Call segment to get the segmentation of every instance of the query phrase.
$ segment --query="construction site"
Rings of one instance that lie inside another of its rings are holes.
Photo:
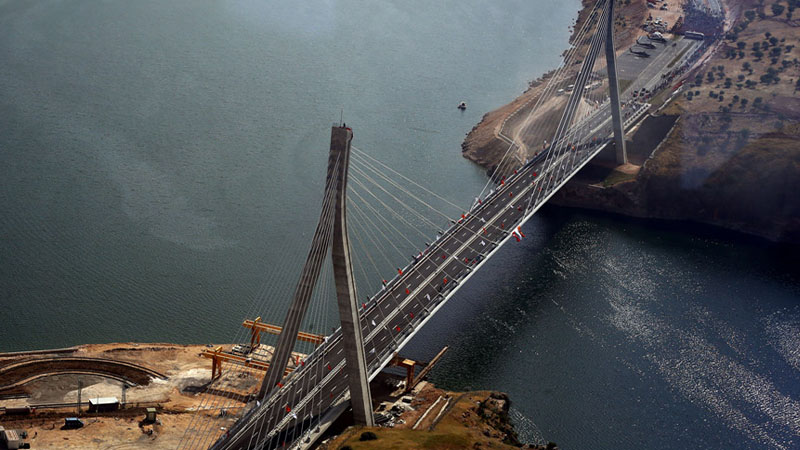
[[[254,402],[269,360],[274,348],[261,343],[262,332],[278,336],[282,328],[256,319],[241,322],[250,334],[250,343],[242,345],[181,345],[162,343],[123,343],[82,345],[69,348],[0,354],[0,448],[105,449],[176,448],[195,414],[200,410],[223,432],[231,426],[241,409]],[[378,426],[392,427],[406,423],[399,415],[410,409],[411,401],[424,405],[427,394],[417,399],[419,393],[434,388],[422,380],[446,350],[446,346],[430,363],[422,363],[397,355],[388,369],[370,383]],[[326,337],[300,331],[296,340],[316,345],[323,343]],[[293,371],[306,355],[294,352],[286,373]],[[224,408],[217,406],[216,397],[226,399]]]

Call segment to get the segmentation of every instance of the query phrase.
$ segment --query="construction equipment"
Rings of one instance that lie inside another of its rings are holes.
[[[446,345],[428,364],[420,363],[413,360],[407,359],[397,355],[390,361],[390,365],[407,369],[404,392],[410,392],[430,371],[447,351],[450,348]],[[421,372],[415,377],[415,365],[423,365],[425,366]]]
[[[244,320],[242,326],[251,330],[251,336],[250,345],[251,349],[260,344],[261,332],[266,332],[275,335],[280,335],[282,330],[280,326],[265,323],[261,322],[261,318],[260,316],[253,320]],[[325,336],[311,333],[299,331],[297,336],[297,340],[311,343],[315,345],[318,345],[325,341]]]
[[[255,360],[251,357],[237,355],[222,351],[222,347],[218,347],[213,350],[204,350],[201,352],[201,356],[212,360],[212,379],[221,374],[221,363],[224,361],[230,361],[258,370],[266,371],[269,367],[269,363],[263,361]],[[299,363],[301,356],[300,354],[293,355],[296,362]],[[284,376],[294,370],[293,368],[287,368],[284,374]]]

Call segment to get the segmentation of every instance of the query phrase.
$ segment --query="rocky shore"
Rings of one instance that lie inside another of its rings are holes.
[[[587,166],[550,201],[556,205],[591,209],[636,217],[688,221],[714,225],[781,242],[800,243],[800,161],[800,99],[796,96],[800,83],[800,32],[791,17],[780,16],[754,1],[734,4],[724,2],[727,12],[723,38],[710,47],[703,60],[659,94],[653,96],[654,114],[627,136],[632,165],[615,168],[596,164]],[[505,120],[523,105],[533,103],[551,75],[547,74],[532,83],[528,90],[512,102],[485,115],[467,136],[462,146],[463,156],[485,167],[491,173],[500,161],[509,145],[497,135]],[[616,23],[624,22],[634,30],[646,10],[646,0],[633,0],[620,8]],[[629,33],[616,41],[618,49],[628,46],[632,37]],[[671,89],[682,82],[681,92],[670,99]],[[761,49],[767,49],[773,54],[781,56],[766,60]],[[586,15],[587,5],[585,1],[577,23]]]
[[[346,449],[413,448],[464,448],[479,449],[484,448],[554,450],[559,449],[555,443],[526,444],[521,442],[509,416],[511,401],[506,393],[487,391],[479,391],[462,393],[442,391],[427,383],[420,391],[415,393],[413,399],[391,427],[349,427],[339,435],[322,443],[319,448],[323,450]]]

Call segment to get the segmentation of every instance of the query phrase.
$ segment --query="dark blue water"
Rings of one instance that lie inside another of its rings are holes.
[[[580,2],[402,2],[375,4],[351,1],[290,3],[190,1],[10,1],[0,5],[0,351],[117,341],[230,342],[241,331],[240,320],[260,313],[279,322],[307,250],[319,210],[330,124],[341,117],[356,130],[355,145],[459,204],[467,204],[486,181],[482,170],[460,157],[460,141],[485,112],[504,104],[524,89],[528,80],[557,65]],[[425,359],[447,343],[452,349],[432,378],[446,389],[496,389],[511,392],[516,420],[524,438],[554,440],[564,448],[790,448],[798,446],[800,349],[800,279],[792,251],[733,235],[547,209],[526,227],[527,239],[495,256],[410,345],[409,356]],[[464,114],[454,109],[461,99],[470,103]],[[251,307],[261,298],[269,302],[263,310]]]
[[[509,391],[521,434],[532,440],[542,436],[569,448],[798,448],[800,441],[800,272],[796,262],[796,250],[715,230],[550,209],[545,211],[525,228],[527,239],[503,249],[488,271],[480,272],[417,336],[414,347],[420,358],[430,358],[444,342],[452,347],[432,376],[432,382],[455,389],[493,389]]]

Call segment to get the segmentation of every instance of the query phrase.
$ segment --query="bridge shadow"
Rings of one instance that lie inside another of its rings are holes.
[[[185,393],[198,394],[205,394],[229,398],[244,403],[250,402],[256,399],[256,395],[253,393],[249,394],[245,394],[231,390],[222,389],[210,386],[217,380],[213,379],[208,382],[199,386],[192,386],[192,385],[184,387],[181,391]]]

